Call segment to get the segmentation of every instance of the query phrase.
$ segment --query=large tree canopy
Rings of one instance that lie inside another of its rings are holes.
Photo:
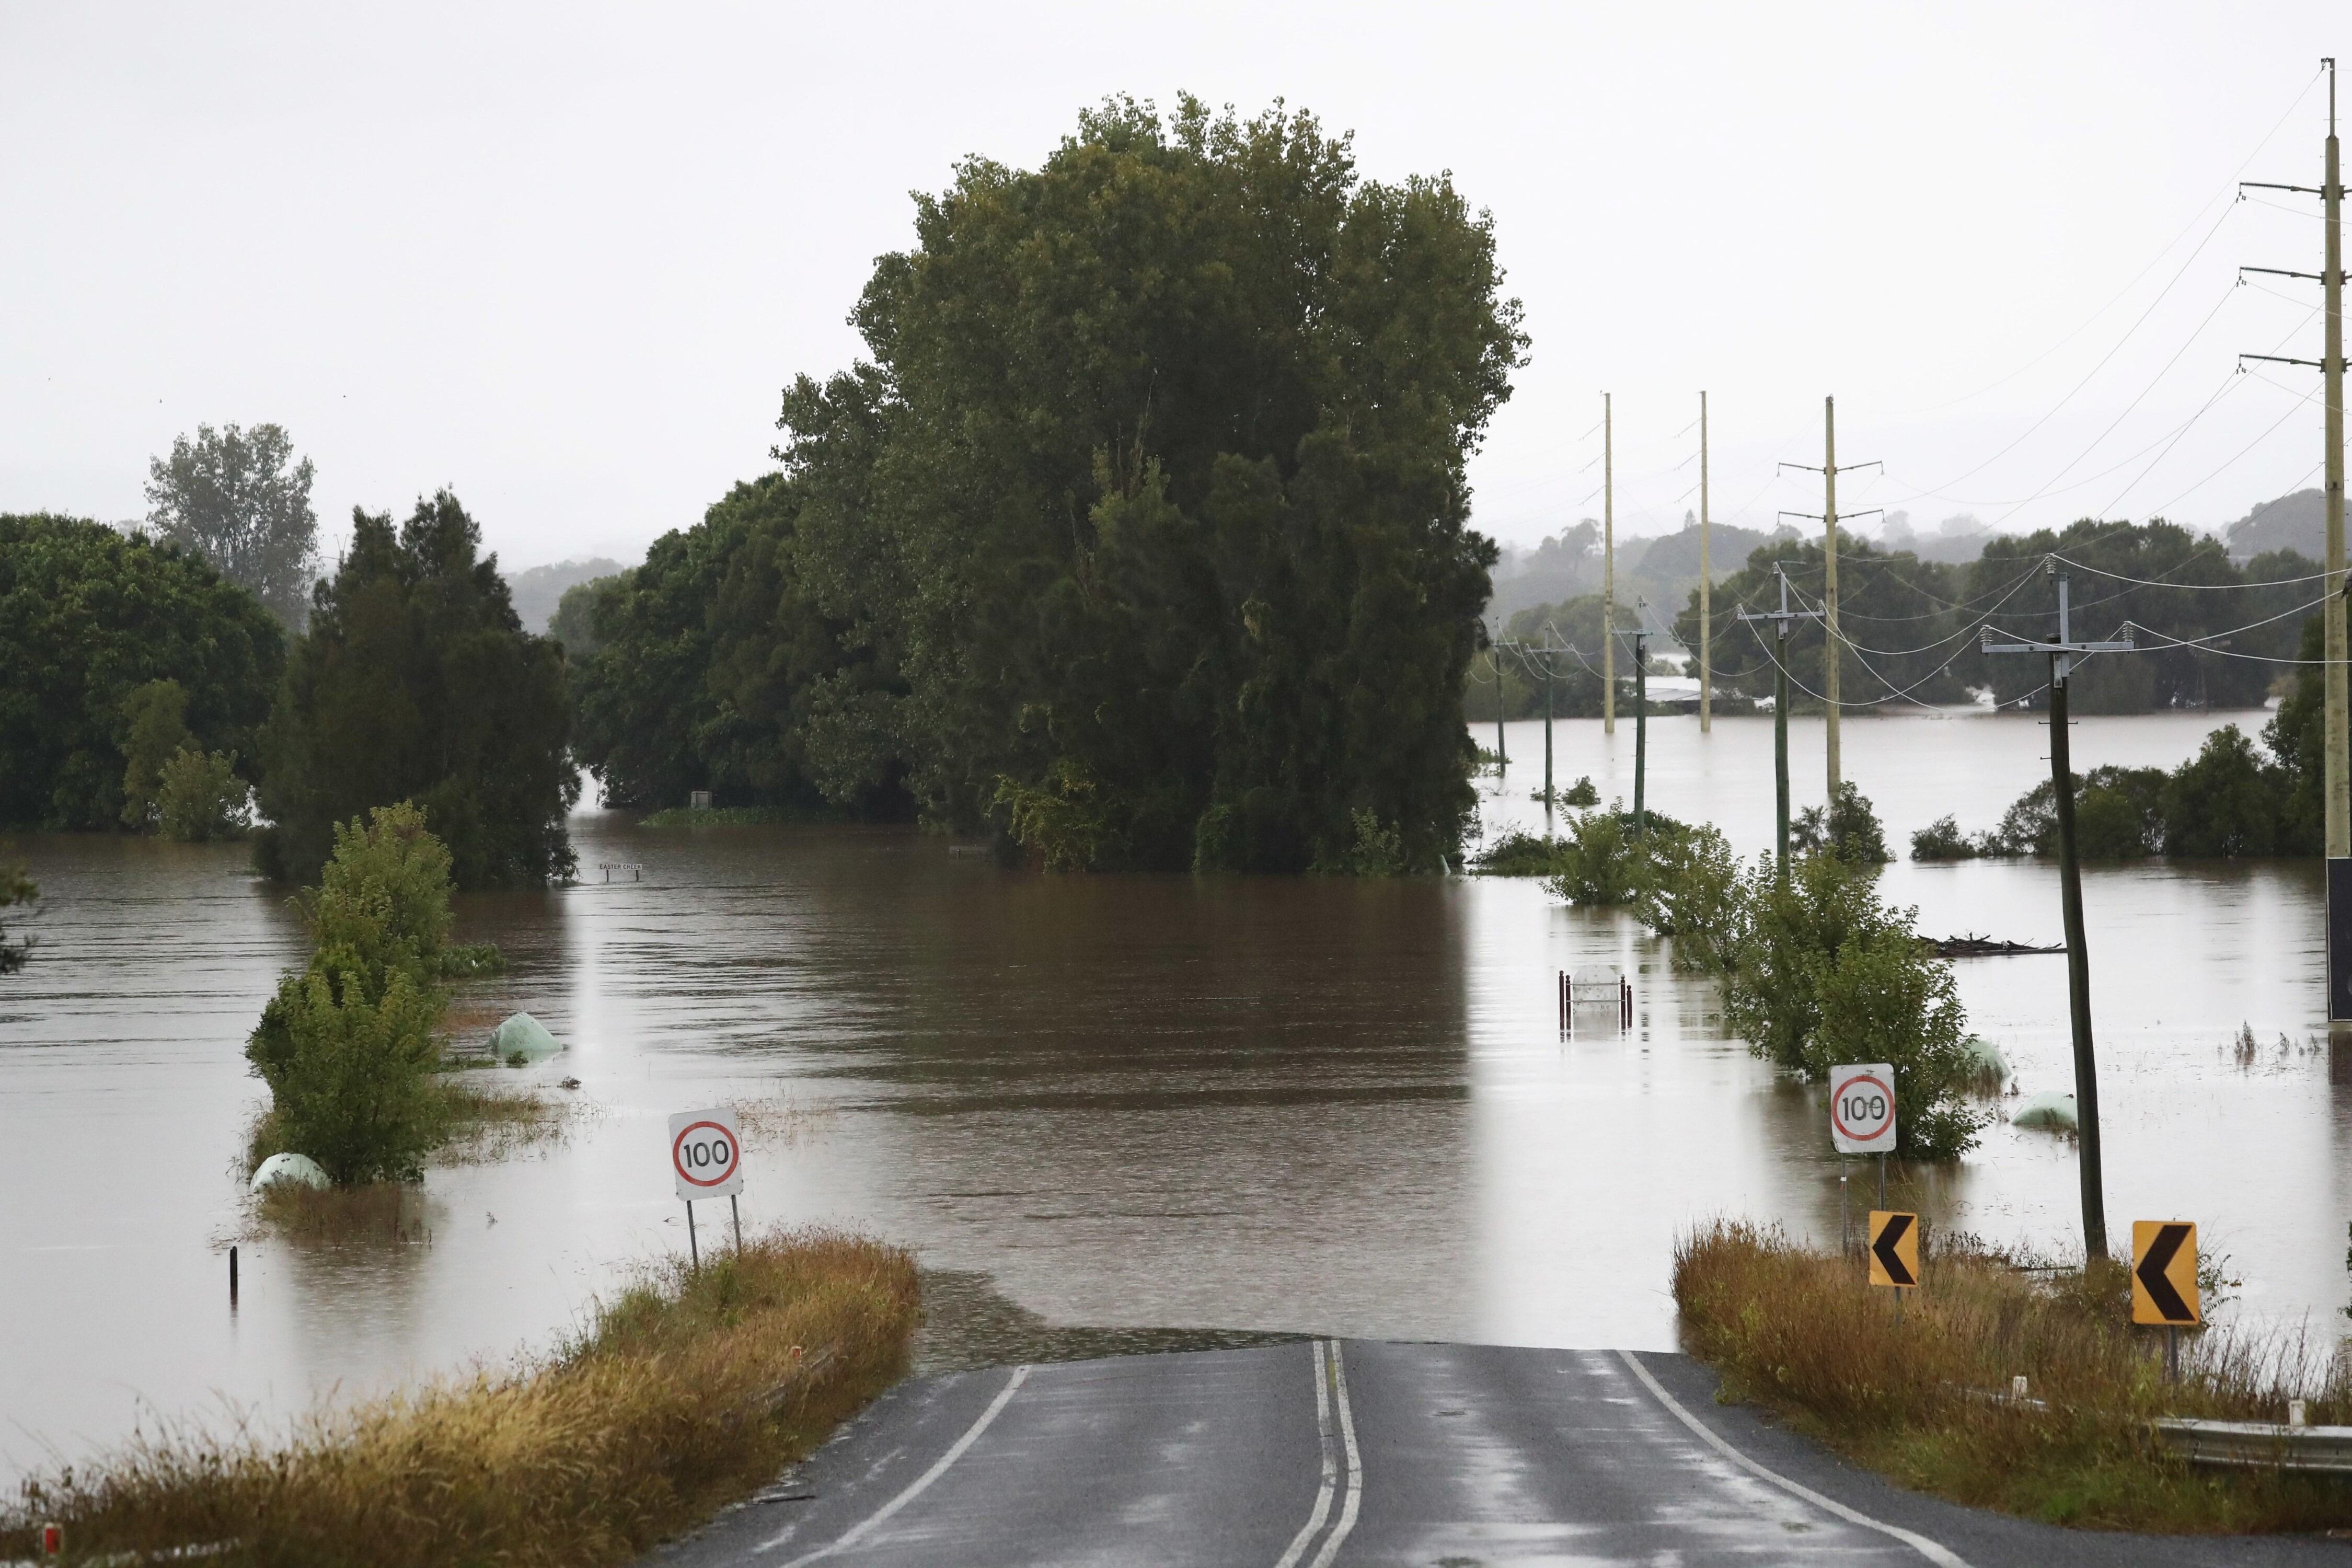
[[[218,430],[201,425],[194,438],[177,437],[168,456],[152,458],[145,495],[152,508],[148,521],[161,535],[205,557],[228,579],[250,590],[287,626],[299,628],[305,612],[317,563],[317,525],[310,496],[315,470],[309,458],[295,461],[289,436],[274,423],[244,429],[232,423]]]
[[[404,525],[355,509],[353,539],[333,578],[318,585],[308,635],[298,640],[266,732],[262,810],[274,823],[258,846],[263,869],[284,880],[311,880],[334,849],[334,827],[375,807],[413,799],[449,853],[459,887],[532,884],[570,874],[573,859],[562,824],[580,787],[567,753],[570,712],[557,645],[522,631],[493,556],[480,557],[478,527],[446,489],[417,506]]]
[[[132,692],[152,681],[173,679],[184,689],[184,722],[200,751],[236,754],[239,770],[252,776],[257,727],[267,715],[284,657],[282,630],[251,594],[222,579],[204,560],[175,546],[131,539],[97,522],[40,514],[0,517],[0,826],[102,830],[121,825]]]
[[[1058,865],[1295,868],[1357,863],[1369,837],[1394,862],[1426,867],[1454,852],[1473,798],[1457,692],[1475,642],[1494,548],[1470,529],[1464,468],[1524,350],[1517,303],[1502,300],[1490,225],[1441,176],[1386,184],[1360,178],[1349,146],[1305,113],[1217,118],[1190,99],[1170,118],[1127,100],[1091,112],[1035,172],[971,160],[944,194],[917,197],[917,247],[880,259],[854,314],[873,361],[787,391],[771,521],[730,544],[724,509],[600,596],[583,687],[592,764],[647,798],[691,784],[747,792],[812,786],[837,801],[907,796],[936,821],[996,824]],[[751,582],[742,553],[759,547],[790,558],[765,597],[740,609],[769,627],[749,644],[727,644],[721,584]],[[755,781],[740,759],[761,746],[790,763]]]

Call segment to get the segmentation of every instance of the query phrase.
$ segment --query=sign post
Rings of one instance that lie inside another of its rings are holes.
[[[689,1227],[690,1260],[698,1268],[698,1244],[696,1237],[693,1202],[698,1198],[727,1196],[735,1217],[736,1246],[740,1247],[740,1212],[735,1202],[742,1188],[740,1163],[741,1146],[735,1111],[725,1107],[673,1114],[668,1120],[670,1158],[677,1195],[686,1203]]]
[[[2179,1382],[2178,1329],[2202,1323],[2198,1281],[2198,1251],[2194,1222],[2133,1222],[2133,1267],[2131,1279],[2132,1321],[2137,1324],[2164,1326],[2167,1330],[2167,1362],[2169,1380]]]
[[[1889,1063],[1837,1065],[1830,1070],[1830,1102],[1832,1144],[1841,1154],[1878,1154],[1878,1203],[1881,1209],[1886,1205],[1885,1156],[1897,1146],[1895,1075]],[[1845,1228],[1844,1211],[1845,1185],[1842,1176],[1842,1235]]]

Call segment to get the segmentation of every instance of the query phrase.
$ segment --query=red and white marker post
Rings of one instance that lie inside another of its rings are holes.
[[[697,1198],[728,1197],[739,1250],[741,1243],[740,1215],[737,1199],[742,1188],[740,1162],[741,1145],[734,1110],[724,1107],[674,1114],[668,1120],[670,1159],[677,1194],[688,1205],[690,1258],[698,1268],[698,1245],[696,1238],[693,1203]]]

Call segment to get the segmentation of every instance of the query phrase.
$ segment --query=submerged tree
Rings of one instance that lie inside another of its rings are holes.
[[[268,715],[284,658],[283,631],[253,596],[178,546],[132,539],[96,522],[47,515],[0,516],[0,825],[101,832],[122,825],[134,724],[133,692],[161,681],[177,688],[180,706],[149,726],[205,752],[255,758],[257,728]],[[169,748],[148,759],[156,771],[172,754]],[[148,820],[144,804],[131,816]]]
[[[1434,866],[1454,854],[1474,798],[1459,700],[1494,547],[1469,529],[1465,467],[1524,350],[1517,304],[1502,299],[1491,226],[1443,177],[1363,181],[1349,146],[1305,113],[1221,118],[1189,99],[1170,118],[1127,100],[1097,110],[1034,172],[971,159],[945,193],[917,198],[915,247],[881,258],[854,316],[873,360],[785,394],[781,489],[759,501],[770,520],[729,542],[731,516],[657,548],[627,585],[600,592],[581,697],[590,763],[649,799],[693,787],[814,792],[864,810],[908,800],[936,821],[995,825],[1064,864],[1284,869]]]
[[[332,850],[335,826],[377,805],[414,799],[432,831],[446,844],[459,887],[531,885],[570,875],[574,864],[563,822],[580,787],[566,750],[571,715],[557,645],[522,631],[493,557],[479,555],[479,530],[446,489],[395,529],[390,515],[355,511],[353,542],[333,577],[318,588],[310,632],[298,642],[266,733],[262,811],[272,820],[257,853],[265,872],[286,881],[312,877]]]
[[[446,1002],[438,979],[449,921],[450,853],[426,828],[424,814],[404,802],[332,827],[333,854],[301,902],[315,951],[305,971],[285,975],[247,1047],[247,1059],[271,1089],[273,1123],[267,1141],[311,1157],[339,1184],[415,1179],[446,1126],[446,1106],[432,1082],[440,1059],[434,1032]]]
[[[22,865],[0,861],[0,910],[14,905],[30,905],[38,898],[38,888],[26,874]],[[0,922],[0,974],[12,973],[23,968],[32,943],[21,936],[12,941],[7,938],[5,922]]]
[[[309,458],[294,459],[290,438],[279,426],[263,423],[245,429],[232,423],[218,429],[200,425],[194,438],[177,437],[168,456],[152,458],[145,495],[151,506],[148,523],[159,535],[203,555],[226,578],[251,591],[287,626],[300,627],[317,563],[317,524],[310,496],[315,470]]]

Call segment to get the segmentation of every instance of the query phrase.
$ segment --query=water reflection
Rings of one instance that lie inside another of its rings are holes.
[[[0,1237],[31,1284],[0,1303],[0,1448],[12,1465],[128,1430],[141,1397],[175,1413],[223,1397],[272,1415],[521,1347],[544,1347],[638,1260],[684,1249],[682,1216],[662,1164],[662,1118],[688,1106],[740,1098],[770,1108],[749,1149],[746,1220],[851,1224],[904,1241],[1024,1335],[1045,1321],[1655,1346],[1672,1342],[1666,1264],[1676,1230],[1722,1212],[1834,1236],[1840,1194],[1816,1093],[1778,1079],[1726,1037],[1715,996],[1622,914],[1561,908],[1532,883],[1026,876],[905,831],[858,828],[647,830],[594,813],[577,821],[582,862],[639,861],[644,879],[463,900],[461,937],[499,941],[514,963],[493,1000],[537,1013],[572,1048],[524,1079],[576,1076],[601,1110],[564,1142],[507,1163],[432,1173],[429,1244],[334,1253],[248,1243],[241,1312],[229,1317],[221,1245],[244,1224],[228,1165],[260,1087],[243,1074],[242,1037],[301,935],[279,900],[239,875],[239,849],[43,838],[26,846],[49,899],[37,963],[0,988]],[[2344,1298],[2352,1097],[2302,1045],[2318,1026],[2318,881],[2312,867],[2164,865],[2095,869],[2084,879],[2108,1131],[2110,1223],[2187,1214],[2235,1258],[2252,1309],[2326,1326]],[[1946,812],[1981,827],[2046,771],[2044,731],[2030,719],[1959,716],[1850,724],[1847,760],[1896,841]],[[2061,1246],[2075,1234],[2075,1164],[2066,1143],[2000,1126],[1969,1163],[1912,1189],[1936,1223]],[[1770,838],[1769,723],[1654,722],[1649,801],[1678,817],[1717,820],[1750,853]],[[2051,941],[2058,930],[2055,877],[2034,865],[1890,868],[1885,887],[1932,931]],[[1962,997],[2031,1091],[2070,1082],[2062,958],[1964,962]],[[2080,761],[2171,764],[2196,749],[2206,720],[2088,720]],[[1594,963],[1633,973],[1636,1021],[1621,1033],[1610,1010],[1560,1038],[1553,976]],[[1591,723],[1559,726],[1560,773],[1630,796],[1631,725],[1611,740]],[[1526,762],[1485,786],[1488,830],[1542,820]],[[1818,798],[1819,729],[1798,723],[1798,805]],[[1540,758],[1538,725],[1512,726],[1513,754]],[[2242,1023],[2263,1043],[2249,1067],[2230,1047]]]

